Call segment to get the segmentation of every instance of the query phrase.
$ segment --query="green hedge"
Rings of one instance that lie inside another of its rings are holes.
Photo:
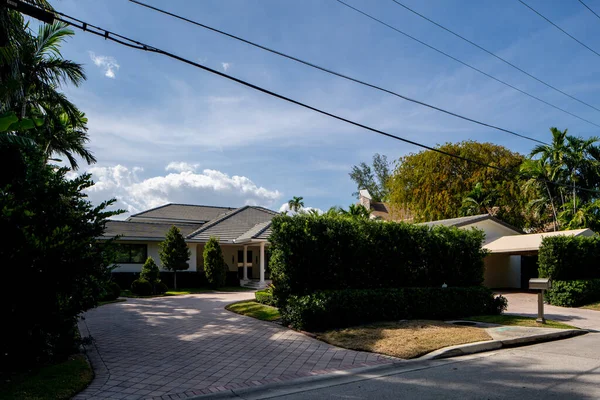
[[[292,217],[280,216],[273,218],[271,235],[272,253],[270,261],[271,275],[279,305],[283,305],[289,295],[303,295],[323,290],[394,288],[405,287],[440,287],[445,283],[451,287],[466,287],[482,285],[485,253],[481,248],[484,236],[482,231],[462,230],[440,226],[432,228],[410,224],[320,216],[297,215]]]
[[[595,279],[591,280],[552,281],[552,288],[545,293],[545,297],[548,303],[554,305],[568,307],[577,307],[600,301],[600,279]]]
[[[307,330],[324,330],[330,328],[338,328],[373,322],[415,318],[432,319],[450,319],[475,315],[498,314],[506,309],[506,299],[500,296],[495,299],[491,290],[481,287],[446,288],[409,288],[387,289],[356,289],[329,291],[322,291],[302,296],[291,296],[280,311],[284,323],[289,324],[295,328]]]
[[[256,291],[255,294],[255,298],[257,302],[263,304],[273,306],[277,305],[274,299],[273,294],[271,289],[267,288],[268,289]]]
[[[597,235],[589,237],[561,236],[545,237],[539,251],[539,276],[550,278],[554,281],[587,280],[592,279],[600,279],[600,236]]]

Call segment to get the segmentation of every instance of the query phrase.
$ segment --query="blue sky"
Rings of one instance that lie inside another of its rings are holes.
[[[305,205],[322,209],[352,203],[355,186],[348,176],[351,166],[370,159],[377,152],[396,159],[419,148],[370,133],[273,98],[163,56],[133,50],[80,31],[63,48],[63,56],[84,64],[89,79],[79,88],[67,87],[64,92],[89,116],[90,146],[99,163],[81,169],[91,172],[97,184],[89,193],[94,202],[117,196],[119,206],[133,213],[166,202],[236,206],[255,203],[277,210],[292,196],[304,196]],[[570,133],[586,137],[598,133],[598,128],[516,92],[370,20],[333,0],[282,1],[278,0],[182,0],[166,2],[147,0],[148,3],[343,73],[465,115],[546,141],[549,137],[548,127],[569,128]],[[470,139],[493,142],[526,154],[534,143],[457,119],[326,74],[122,0],[63,0],[53,2],[56,9],[78,18],[169,51],[269,89],[370,126],[429,145]],[[400,0],[406,5],[476,42],[553,85],[600,108],[598,69],[600,58],[567,37],[516,1],[434,0]],[[600,113],[557,93],[389,1],[346,0],[353,5],[466,62],[562,108],[600,124]],[[529,4],[589,46],[600,51],[600,21],[576,0],[562,1],[527,0]],[[588,0],[586,4],[600,12],[600,0]]]

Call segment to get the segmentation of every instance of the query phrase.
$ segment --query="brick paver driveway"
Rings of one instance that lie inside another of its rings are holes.
[[[177,399],[234,388],[258,385],[338,370],[394,362],[389,358],[369,353],[346,350],[334,347],[273,323],[260,321],[224,310],[225,304],[253,297],[253,293],[216,293],[147,299],[129,299],[125,302],[106,305],[88,312],[79,327],[83,336],[91,334],[95,340],[94,346],[88,346],[88,353],[96,374],[94,382],[75,399]]]

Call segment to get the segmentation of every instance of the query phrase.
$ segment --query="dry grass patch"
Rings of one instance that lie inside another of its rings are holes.
[[[600,302],[596,303],[594,303],[587,305],[581,307],[581,308],[593,310],[600,311]]]
[[[400,358],[407,359],[418,357],[438,349],[449,346],[489,340],[493,340],[483,329],[479,328],[453,325],[438,321],[418,320],[390,322],[365,325],[338,330],[328,331],[318,336],[318,338],[336,346],[357,350],[379,353]]]

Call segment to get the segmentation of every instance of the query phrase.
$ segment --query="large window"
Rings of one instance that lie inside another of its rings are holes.
[[[238,263],[243,265],[244,260],[243,257],[243,250],[238,250]],[[248,250],[247,253],[247,260],[246,260],[248,264],[252,264],[253,262],[252,255],[253,255],[251,250]]]
[[[146,261],[147,257],[147,244],[129,244],[117,243],[115,246],[115,254],[114,263],[117,264],[138,263],[142,264]]]

